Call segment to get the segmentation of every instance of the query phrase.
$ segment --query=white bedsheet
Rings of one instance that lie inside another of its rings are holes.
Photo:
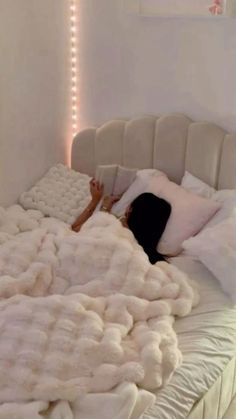
[[[170,383],[163,389],[158,391],[156,401],[154,405],[143,417],[143,419],[185,419],[196,401],[201,398],[214,383],[232,357],[236,355],[236,309],[229,300],[223,293],[217,281],[207,269],[200,263],[187,256],[181,256],[171,260],[174,264],[184,271],[198,283],[200,294],[200,303],[187,318],[177,320],[175,324],[175,329],[178,335],[180,348],[183,354],[183,363],[180,368],[176,371]]]

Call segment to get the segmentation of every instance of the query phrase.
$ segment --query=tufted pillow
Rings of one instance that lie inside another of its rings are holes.
[[[158,177],[152,177],[147,191],[154,194],[170,203],[172,209],[171,214],[163,234],[158,245],[158,250],[161,254],[173,256],[181,252],[183,241],[198,233],[202,228],[221,207],[221,204],[213,201],[196,195],[188,191],[171,181],[166,176],[160,176]]]
[[[21,194],[19,201],[22,206],[26,209],[36,209],[41,211],[45,216],[49,216],[57,218],[71,225],[88,204],[91,198],[89,184],[90,178],[88,175],[77,172],[60,163],[50,169],[47,174],[28,191]]]

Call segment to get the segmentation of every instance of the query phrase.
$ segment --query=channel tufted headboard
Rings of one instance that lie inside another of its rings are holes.
[[[183,114],[171,114],[158,117],[149,116],[128,120],[113,120],[98,128],[89,128],[82,131],[74,138],[72,149],[72,168],[90,175],[94,175],[97,164],[108,164],[117,163],[127,167],[144,168],[156,168],[165,172],[171,180],[179,183],[186,169],[187,170],[212,186],[218,189],[236,189],[236,134],[229,134],[223,129],[213,123],[205,122],[195,122]]]

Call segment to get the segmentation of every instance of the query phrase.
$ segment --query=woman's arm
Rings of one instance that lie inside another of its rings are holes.
[[[105,196],[103,199],[103,201],[100,210],[111,213],[110,212],[114,204],[120,200],[121,196],[116,196],[112,195],[110,196]]]
[[[91,200],[87,207],[84,210],[72,225],[72,230],[76,232],[79,232],[82,226],[88,219],[93,213],[95,209],[103,195],[103,185],[93,179],[90,182],[90,186]]]

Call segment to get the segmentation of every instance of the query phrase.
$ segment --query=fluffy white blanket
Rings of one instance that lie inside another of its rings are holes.
[[[174,316],[186,316],[197,302],[198,295],[184,274],[174,267],[164,262],[152,266],[130,231],[122,227],[119,221],[109,214],[96,213],[83,227],[79,234],[73,233],[64,224],[51,219],[35,217],[32,230],[15,235],[7,233],[0,250],[0,402],[5,403],[0,410],[0,418],[11,417],[9,412],[21,412],[13,403],[18,402],[40,401],[45,404],[26,404],[25,409],[34,409],[38,418],[41,411],[48,408],[47,403],[62,400],[70,404],[57,404],[52,417],[63,417],[63,409],[70,410],[72,417],[86,417],[86,413],[81,414],[82,403],[89,410],[94,403],[98,407],[99,403],[95,396],[99,393],[103,394],[101,406],[103,407],[106,393],[120,385],[118,394],[122,396],[112,409],[114,413],[127,391],[135,384],[146,390],[153,390],[165,385],[181,362],[181,355],[173,328]],[[134,412],[140,411],[138,396],[134,408],[129,405],[121,419],[138,418]],[[148,406],[153,399],[144,392],[142,396]],[[8,415],[1,416],[2,409],[8,409]],[[68,410],[64,417],[69,419]],[[110,418],[116,418],[112,412]]]

